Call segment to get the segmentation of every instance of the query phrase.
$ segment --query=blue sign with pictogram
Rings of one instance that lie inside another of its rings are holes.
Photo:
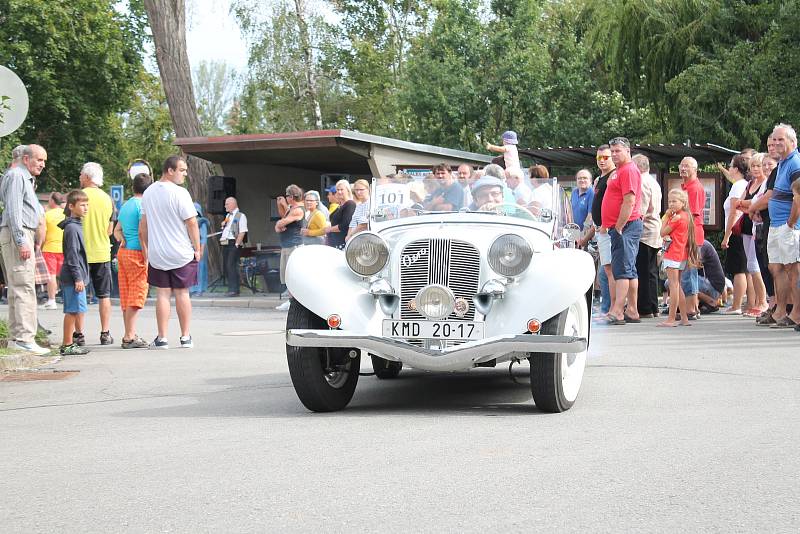
[[[124,189],[123,185],[119,185],[115,184],[110,187],[110,194],[114,207],[115,213],[119,211],[122,206],[124,199]]]

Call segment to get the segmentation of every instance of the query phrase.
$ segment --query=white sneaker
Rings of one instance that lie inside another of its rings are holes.
[[[193,348],[193,341],[191,336],[181,336],[179,340],[181,348]]]
[[[54,299],[53,301],[48,301],[44,304],[42,305],[42,309],[49,310],[55,310],[58,308],[57,304]]]
[[[34,342],[28,343],[23,342],[19,341],[8,341],[8,348],[14,350],[18,350],[22,351],[29,352],[39,355],[49,354],[51,350],[40,346]]]
[[[290,301],[287,300],[275,308],[276,310],[281,311],[288,311],[290,307]]]

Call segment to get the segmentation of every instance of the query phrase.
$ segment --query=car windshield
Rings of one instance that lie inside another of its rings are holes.
[[[517,194],[503,182],[493,179],[486,186],[466,192],[456,179],[451,182],[435,179],[411,179],[401,181],[384,178],[373,178],[370,201],[370,221],[372,225],[394,220],[433,214],[452,213],[477,213],[489,215],[511,217],[552,225],[552,232],[572,221],[570,205],[563,190],[554,178],[524,185],[527,190],[524,194]]]

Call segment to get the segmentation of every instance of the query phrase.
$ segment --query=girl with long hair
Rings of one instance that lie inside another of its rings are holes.
[[[695,239],[694,221],[689,206],[689,201],[687,193],[680,189],[672,189],[668,195],[668,209],[664,216],[661,233],[662,237],[669,237],[670,241],[662,260],[667,274],[669,286],[669,318],[656,326],[663,327],[677,327],[676,315],[679,308],[681,315],[681,325],[690,327],[686,298],[680,284],[681,274],[688,266],[696,267],[700,264]]]

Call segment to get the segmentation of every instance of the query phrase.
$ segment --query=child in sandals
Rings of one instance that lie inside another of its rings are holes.
[[[678,325],[676,321],[676,312],[680,307],[681,319],[680,325],[691,326],[689,321],[685,295],[680,284],[681,273],[688,265],[699,265],[695,243],[694,221],[690,211],[687,193],[680,189],[672,189],[668,195],[668,209],[664,216],[661,233],[662,237],[669,237],[671,241],[662,258],[662,263],[666,271],[669,283],[669,314],[667,319],[656,326],[663,327],[674,327]]]

